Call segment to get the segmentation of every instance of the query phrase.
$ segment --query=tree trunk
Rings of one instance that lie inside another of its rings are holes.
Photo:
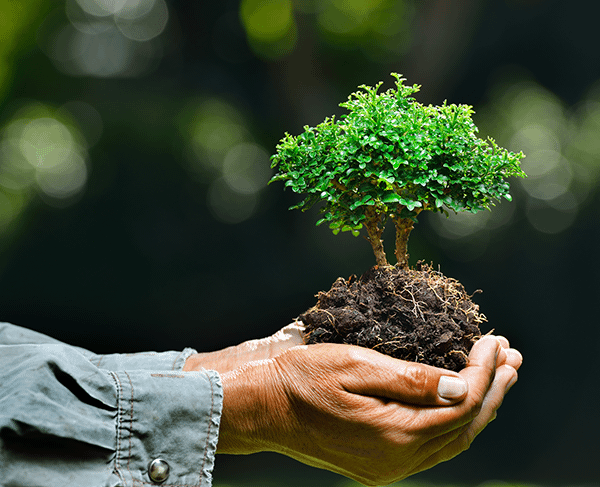
[[[403,268],[409,268],[407,246],[410,233],[412,231],[414,223],[410,218],[394,218],[396,229],[395,253],[397,260],[397,266]]]
[[[381,266],[385,266],[389,265],[385,253],[381,237],[383,233],[383,225],[380,229],[379,221],[381,217],[374,212],[367,212],[367,218],[365,222],[365,226],[368,234],[367,240],[371,243],[376,260],[377,265]]]

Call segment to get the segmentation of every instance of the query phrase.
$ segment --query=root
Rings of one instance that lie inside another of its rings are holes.
[[[415,316],[419,317],[424,320],[424,316],[419,306],[419,302],[416,300],[414,294],[407,288],[409,287],[405,287],[403,291],[407,292],[411,297],[411,299],[410,300],[401,295],[403,294],[398,295],[400,298],[408,302],[412,302],[413,304],[413,310],[412,310]],[[422,303],[420,304],[424,304],[426,303]]]

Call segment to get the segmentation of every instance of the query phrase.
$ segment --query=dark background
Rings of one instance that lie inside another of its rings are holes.
[[[496,333],[506,335],[525,357],[519,382],[507,398],[497,418],[466,453],[417,477],[424,481],[471,484],[494,480],[552,485],[600,485],[598,342],[598,217],[600,161],[600,42],[597,25],[600,3],[590,1],[512,0],[498,1],[285,0],[201,1],[124,0],[109,12],[101,0],[70,0],[66,2],[0,0],[0,229],[0,318],[100,352],[179,349],[189,345],[204,352],[273,333],[314,303],[314,295],[339,277],[362,273],[375,262],[366,241],[344,234],[334,237],[326,227],[315,227],[317,212],[288,212],[296,197],[276,183],[267,187],[269,158],[285,131],[293,133],[342,111],[337,105],[361,84],[391,86],[391,71],[423,86],[417,97],[420,102],[473,104],[482,136],[492,135],[503,146],[528,154],[523,166],[531,178],[512,182],[514,199],[481,216],[422,216],[409,245],[411,261],[428,260],[472,291],[484,290],[475,297]],[[273,454],[217,458],[215,482],[244,482],[249,485],[337,485],[342,479]]]

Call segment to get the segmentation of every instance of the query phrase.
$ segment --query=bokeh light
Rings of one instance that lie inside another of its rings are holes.
[[[47,18],[38,35],[38,43],[59,70],[71,76],[88,76],[105,78],[120,77],[135,77],[149,72],[162,55],[162,46],[158,39],[167,26],[169,18],[168,6],[164,0],[66,0],[64,12],[54,11]]]
[[[32,27],[44,17],[50,7],[49,3],[42,0],[12,1],[0,0],[0,103],[4,98],[5,94],[9,93],[15,73],[16,61],[20,52],[24,49],[28,49],[31,44],[35,44],[35,36]]]
[[[272,174],[270,167],[270,154],[261,146],[254,143],[242,143],[231,148],[228,152],[223,161],[223,177],[225,181],[233,191],[242,194],[256,194],[265,188]]]
[[[468,212],[457,213],[457,214],[452,213],[448,216],[441,213],[437,213],[429,215],[433,228],[444,238],[453,240],[470,237],[479,230],[484,230],[489,231],[499,229],[508,224],[512,220],[515,209],[515,205],[505,201],[492,207],[491,211],[482,211],[475,214]]]
[[[567,193],[548,201],[534,198],[529,198],[526,206],[526,214],[528,222],[537,230],[546,234],[556,234],[568,229],[575,220],[577,215],[578,203],[574,196],[570,193]]]
[[[214,97],[199,101],[190,101],[182,117],[182,134],[189,144],[195,156],[191,159],[195,169],[200,172],[212,168],[220,171],[225,154],[231,147],[248,139],[249,134],[244,115],[232,104],[219,98]]]
[[[600,91],[595,87],[577,107],[569,108],[557,96],[523,73],[515,73],[508,69],[506,75],[500,77],[500,81],[490,89],[490,102],[476,111],[475,120],[484,135],[493,135],[498,143],[514,151],[523,151],[526,156],[521,164],[528,177],[524,179],[513,180],[511,193],[523,204],[521,210],[525,218],[534,229],[545,234],[555,234],[566,231],[575,221],[578,213],[600,178],[600,145],[598,135],[600,128]],[[510,222],[517,214],[514,203],[504,202],[489,212],[483,212],[473,215],[450,215],[449,219],[441,215],[432,216],[432,226],[439,235],[448,240],[481,238],[482,232],[489,233]],[[470,257],[463,255],[463,260]]]
[[[148,41],[160,35],[166,27],[169,17],[167,5],[164,0],[155,0],[143,1],[139,0],[136,5],[129,8],[124,8],[115,14],[115,18],[116,24],[121,33],[127,38],[132,40],[141,42]]]
[[[210,97],[200,100],[191,100],[180,116],[180,130],[185,143],[189,170],[198,181],[209,184],[207,202],[212,214],[220,221],[231,224],[239,223],[252,217],[258,207],[261,192],[265,189],[272,173],[270,166],[270,153],[254,140],[248,120],[241,109],[231,102],[215,97]]]
[[[240,7],[240,18],[245,29],[249,44],[255,53],[261,57],[268,59],[275,59],[283,57],[292,52],[296,44],[297,36],[297,28],[294,18],[291,0],[242,0]]]
[[[249,45],[256,55],[265,59],[278,59],[286,56],[295,50],[300,35],[299,26],[315,26],[324,42],[337,49],[353,50],[358,49],[372,61],[380,62],[389,59],[389,55],[399,55],[407,52],[411,43],[411,23],[415,14],[415,8],[412,2],[405,0],[307,0],[293,3],[289,0],[242,0],[240,7],[240,18],[244,27]]]
[[[390,55],[396,55],[406,52],[410,45],[411,33],[410,26],[415,13],[411,2],[391,0],[320,0],[318,4],[317,22],[324,39],[335,47],[350,49],[359,48],[366,55],[374,61],[385,58]]]
[[[69,111],[68,105],[60,109],[56,109],[47,105],[30,102],[20,108],[7,123],[0,134],[0,221],[0,228],[6,228],[10,222],[17,218],[37,193],[47,203],[53,206],[63,207],[73,203],[75,197],[84,192],[89,176],[87,142],[76,120]],[[74,102],[70,108],[77,107],[81,113],[97,113],[92,107],[82,102]]]
[[[247,194],[238,192],[232,189],[230,185],[222,178],[217,178],[211,184],[208,191],[207,201],[209,209],[215,218],[223,223],[234,224],[240,223],[252,217],[256,209],[258,202],[258,196],[254,193]]]
[[[258,40],[266,42],[272,42],[284,37],[293,26],[292,5],[290,0],[242,0],[240,7],[240,14],[249,36]]]

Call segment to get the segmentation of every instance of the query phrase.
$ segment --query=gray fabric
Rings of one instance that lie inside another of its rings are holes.
[[[170,476],[161,486],[210,486],[222,406],[222,385],[216,371],[185,372],[181,370],[192,349],[177,352],[101,355],[67,345],[41,334],[12,325],[0,322],[0,485],[7,487],[90,487],[143,486],[154,485],[147,472],[150,462],[159,457],[170,465]]]

